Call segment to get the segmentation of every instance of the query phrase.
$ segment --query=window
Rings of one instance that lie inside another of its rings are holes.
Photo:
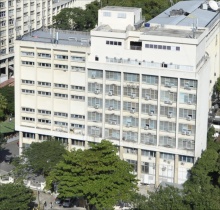
[[[58,98],[68,98],[68,94],[54,93],[54,96]]]
[[[146,99],[147,100],[158,100],[158,90],[148,89],[142,89],[142,98]]]
[[[121,18],[126,18],[126,13],[118,13],[118,16],[116,17]]]
[[[71,113],[71,118],[81,120],[85,119],[85,116],[84,115],[72,114]]]
[[[138,137],[138,133],[134,132],[128,131],[127,132],[123,132],[123,141],[126,141],[137,142]]]
[[[102,114],[97,112],[88,112],[88,121],[98,122],[102,122]]]
[[[157,129],[157,121],[156,120],[148,119],[150,118],[146,119],[143,119],[142,117],[141,122],[141,127],[146,130],[153,130]]]
[[[85,141],[78,140],[74,139],[71,139],[72,145],[79,146],[83,146],[84,148],[85,144]]]
[[[85,97],[84,96],[72,95],[71,94],[71,99],[81,101],[85,101]]]
[[[45,67],[50,68],[51,66],[51,64],[49,63],[44,63],[38,62],[38,66],[43,67]]]
[[[142,144],[151,145],[156,145],[157,143],[157,136],[149,133],[141,133],[141,142]]]
[[[183,162],[194,163],[194,158],[193,157],[185,156],[180,155],[179,157],[179,161]]]
[[[160,111],[160,115],[163,116],[167,116],[169,118],[176,117],[176,108],[175,107],[161,106]]]
[[[36,63],[29,61],[22,61],[22,64],[25,65],[34,65]]]
[[[42,91],[38,91],[38,95],[47,96],[51,96],[51,92]]]
[[[28,138],[35,139],[35,135],[36,134],[32,133],[23,132],[23,136],[24,138]]]
[[[45,58],[51,58],[51,54],[45,53],[38,53],[38,57]]]
[[[5,6],[5,2],[0,2],[0,8],[6,7]]]
[[[137,156],[137,149],[133,148],[124,147],[123,150],[124,148],[124,153],[132,154],[136,154]]]
[[[146,104],[142,104],[142,113],[145,114],[149,114],[150,116],[158,114],[157,113],[157,106],[156,105]]]
[[[3,17],[7,16],[6,15],[6,13],[7,12],[4,11],[0,12],[0,18]]]
[[[75,62],[85,62],[85,57],[75,56],[71,56],[71,60]]]
[[[38,109],[38,114],[47,115],[51,115],[51,111],[47,110]]]
[[[54,87],[58,88],[67,89],[69,87],[67,86],[69,85],[65,84],[54,83]]]
[[[127,159],[126,161],[133,166],[134,173],[135,172],[137,172],[137,161],[135,160],[131,160]]]
[[[152,157],[156,157],[156,152],[154,151],[145,150],[141,150],[141,155],[143,156]]]
[[[180,134],[190,136],[195,134],[196,129],[195,125],[192,125],[179,123],[179,133],[182,133]]]
[[[168,132],[175,133],[176,127],[176,123],[164,121],[160,121],[160,130],[163,131]]]
[[[123,90],[124,96],[128,96],[132,98],[140,97],[139,96],[139,88],[128,87],[124,87],[124,92]]]
[[[122,44],[122,42],[116,41],[111,41],[107,40],[106,43],[108,45],[114,45],[121,46]]]
[[[22,107],[22,112],[29,112],[32,113],[30,112],[34,113],[35,111],[35,109],[26,107]]]
[[[124,79],[125,81],[134,82],[139,82],[139,75],[138,74],[124,73]]]
[[[158,49],[169,50],[176,51],[180,51],[180,47],[176,46],[171,46],[161,45],[149,44],[145,44],[145,48]]]
[[[142,78],[142,82],[147,84],[150,85],[158,85],[158,77],[154,76],[147,75],[143,75]]]
[[[180,92],[180,103],[189,104],[189,105],[194,104],[196,104],[197,99],[196,101],[196,95],[195,94],[183,93]]]
[[[46,82],[38,81],[38,85],[41,86],[47,87],[51,87],[51,83],[50,82]]]
[[[120,110],[121,106],[121,102],[116,100],[110,100],[106,99],[105,102],[105,108],[109,110]]]
[[[103,100],[99,98],[96,98],[88,97],[88,105],[89,107],[93,107],[99,109],[97,108],[102,108],[102,102]]]
[[[134,117],[126,116],[124,116],[123,119],[123,125],[127,127],[138,127],[138,121],[139,119]]]
[[[174,160],[175,157],[174,154],[164,153],[163,154],[161,151],[160,156],[161,159],[170,160]]]
[[[103,71],[101,70],[95,70],[89,69],[88,72],[88,77],[94,79],[98,78],[96,79],[102,79],[103,77]]]
[[[106,71],[106,79],[109,80],[120,81],[121,79],[121,73],[120,72]]]
[[[85,67],[73,66],[71,66],[71,70],[74,71],[85,72]]]
[[[183,88],[188,90],[192,89],[196,89],[197,87],[197,81],[195,80],[181,79],[180,80],[180,86]]]
[[[180,108],[179,111],[179,117],[182,118],[186,119],[190,121],[191,120],[195,120],[196,118],[196,110],[186,109]]]
[[[36,83],[32,80],[23,80],[22,78],[22,84],[26,84],[33,85]]]
[[[106,86],[105,90],[107,95],[111,96],[115,95],[113,96],[118,96],[116,95],[120,96],[121,94],[121,87],[120,86],[116,86],[115,84],[111,85],[106,85]]]
[[[107,129],[106,127],[105,132],[105,138],[108,139],[120,140],[120,131],[119,130],[111,129]]]
[[[139,104],[137,103],[128,102],[124,101],[123,106],[123,110],[131,112],[131,110],[134,110],[134,112],[139,112]]]
[[[28,52],[22,51],[21,54],[23,56],[32,56],[33,57],[34,56],[34,52]]]
[[[96,94],[102,93],[103,87],[103,85],[102,84],[94,83],[88,83],[88,92],[92,92]]]
[[[59,121],[54,121],[54,124],[58,126],[63,126],[67,127],[68,125],[68,123]]]
[[[54,112],[54,116],[63,117],[67,118],[68,116],[68,114],[63,112]]]
[[[111,12],[103,12],[103,16],[106,17],[111,17]]]
[[[88,126],[88,135],[91,136],[102,137],[102,128],[100,127],[92,126]]]
[[[178,81],[177,78],[163,77],[161,77],[161,84],[165,86],[166,87],[177,87],[178,83],[177,85]]]
[[[162,101],[166,104],[172,104],[172,103],[177,101],[177,94],[176,92],[166,91],[161,91],[161,98],[160,96],[161,100]]]
[[[34,94],[36,92],[33,90],[25,89],[21,89],[22,91],[22,93],[30,94]]]
[[[71,89],[73,90],[80,91],[85,91],[85,87],[81,86],[77,86],[71,85]]]
[[[55,55],[55,59],[68,60],[68,56],[66,55]]]
[[[27,121],[34,122],[35,120],[35,118],[27,117],[22,117],[22,121]]]
[[[71,123],[71,128],[82,129],[86,128],[85,127],[85,125],[73,123]]]
[[[175,148],[176,144],[175,138],[167,136],[160,136],[159,139],[159,146],[162,146],[170,148]]]
[[[54,67],[58,69],[64,69],[68,70],[68,65],[54,64]]]
[[[47,124],[51,124],[51,120],[45,119],[38,119],[38,123]]]
[[[180,138],[178,140],[178,149],[190,150],[194,150],[195,148],[195,141],[193,140]]]

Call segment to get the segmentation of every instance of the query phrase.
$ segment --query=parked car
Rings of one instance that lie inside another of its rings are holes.
[[[57,204],[60,206],[62,206],[63,202],[63,199],[58,197],[56,197],[55,202]]]
[[[63,200],[63,204],[62,204],[65,209],[66,206],[66,208],[74,206],[73,205],[73,198],[66,198]]]

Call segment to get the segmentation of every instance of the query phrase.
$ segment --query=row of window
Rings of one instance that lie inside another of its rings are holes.
[[[163,45],[149,44],[145,44],[145,48],[158,49],[167,50],[176,51],[180,51],[180,47],[178,46],[169,46]]]
[[[114,45],[121,46],[122,44],[122,42],[115,41],[111,41],[107,40],[106,43],[108,45]]]

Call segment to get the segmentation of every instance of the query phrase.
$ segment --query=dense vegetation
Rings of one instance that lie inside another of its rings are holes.
[[[6,86],[2,88],[0,88],[0,117],[2,117],[6,118],[7,115],[12,115],[13,117],[14,113],[14,87],[10,86]],[[2,104],[2,95],[5,98],[6,102],[6,106],[2,113],[1,112],[2,108],[1,110]]]
[[[116,147],[108,141],[104,140],[99,144],[91,144],[89,149],[83,151],[80,150],[69,152],[64,156],[64,160],[61,161],[50,174],[47,180],[47,187],[52,188],[54,182],[58,184],[58,192],[60,193],[59,197],[72,197],[70,196],[84,197],[89,204],[90,210],[95,206],[97,210],[106,209],[111,209],[120,200],[129,201],[137,188],[137,181],[132,172],[133,170],[132,166],[127,162],[123,160],[118,156]]]
[[[86,9],[84,10],[80,8],[68,8],[62,9],[60,13],[53,18],[54,22],[54,27],[59,29],[68,30],[88,31],[95,27],[97,23],[98,19],[98,10],[103,7],[106,6],[116,6],[131,7],[135,7],[142,8],[142,13],[146,21],[150,20],[151,19],[159,14],[170,6],[170,2],[169,1],[159,0],[140,0],[136,1],[132,0],[120,0],[122,1],[114,0],[103,0],[99,2],[95,1],[86,5]]]

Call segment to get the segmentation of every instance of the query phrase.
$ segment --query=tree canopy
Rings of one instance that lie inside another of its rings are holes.
[[[50,170],[54,168],[55,167],[57,163],[63,159],[63,155],[67,152],[64,146],[58,141],[52,140],[48,140],[50,141],[45,141],[41,143],[37,142],[38,143],[32,143],[29,148],[25,149],[21,157],[13,162],[15,168],[14,172],[18,177],[27,174],[24,172],[30,172],[30,171],[36,174],[47,176],[49,174]]]
[[[6,115],[14,115],[14,103],[15,105],[14,100],[14,87],[8,86],[4,86],[6,87],[0,88],[0,94],[6,99],[7,103],[7,105],[4,112],[5,112]],[[0,98],[0,104],[1,102],[1,96]]]
[[[18,184],[14,184],[10,183],[11,184],[6,184],[0,185],[0,209],[3,210],[25,210],[29,209],[29,206],[30,204],[33,200],[34,199],[32,190],[31,190],[23,185]]]
[[[112,209],[115,204],[120,200],[127,201],[136,189],[137,185],[137,181],[135,177],[132,173],[133,169],[131,165],[118,157],[116,147],[109,141],[104,140],[99,144],[91,144],[91,148],[84,151],[80,150],[69,152],[64,155],[64,160],[61,161],[50,174],[47,178],[47,186],[51,189],[53,181],[54,182],[58,183],[58,191],[61,197],[69,197],[76,196],[85,198],[91,207],[95,206],[98,210],[103,208],[108,209]]]
[[[135,7],[142,8],[142,13],[146,21],[150,20],[151,19],[159,14],[170,6],[170,5],[169,1],[157,0],[140,0],[136,1],[132,0],[121,1],[115,0],[102,0],[101,2],[95,1],[91,2],[91,3],[86,5],[86,9],[84,10],[80,8],[68,8],[62,9],[60,13],[53,18],[54,23],[53,27],[61,29],[66,30],[88,31],[94,28],[97,23],[98,19],[98,11],[101,7],[108,6],[116,6],[131,7]]]
[[[5,115],[6,114],[4,114],[7,107],[7,103],[8,104],[6,99],[0,92],[0,119],[3,119]]]

